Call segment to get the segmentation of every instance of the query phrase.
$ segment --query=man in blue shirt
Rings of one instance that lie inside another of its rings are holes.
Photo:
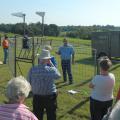
[[[69,80],[69,84],[72,84],[73,82],[73,78],[71,70],[71,61],[74,65],[74,53],[75,53],[73,48],[72,45],[69,44],[67,39],[65,38],[63,41],[63,46],[59,47],[58,53],[57,51],[56,53],[61,56],[61,63],[63,74],[64,82],[68,81],[67,80],[67,75],[68,73]],[[72,62],[71,60],[72,58]]]
[[[47,120],[56,120],[56,116],[57,100],[56,101],[57,96],[57,92],[56,87],[54,83],[55,78],[56,79],[59,79],[61,76],[59,72],[56,68],[55,66],[51,66],[53,65],[50,60],[51,56],[50,57],[50,52],[47,50],[43,49],[40,55],[39,60],[40,58],[40,63],[38,65],[31,68],[28,75],[28,79],[32,87],[33,99],[33,111],[35,115],[36,115],[39,120],[43,120],[44,109],[46,109],[47,116]],[[50,64],[49,66],[46,64]]]

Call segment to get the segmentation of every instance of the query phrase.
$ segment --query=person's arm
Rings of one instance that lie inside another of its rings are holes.
[[[57,66],[57,62],[54,56],[52,56],[51,59],[51,61],[56,68]]]
[[[94,89],[96,82],[96,75],[89,84],[89,88],[90,88]]]
[[[74,48],[72,46],[72,64],[76,63],[75,62],[74,60],[75,54]]]
[[[74,52],[72,55],[72,64],[74,64],[75,63],[74,58]]]
[[[51,67],[49,73],[49,77],[51,77],[51,79],[58,79],[62,76],[61,75],[57,68],[54,66],[55,67]]]
[[[58,51],[54,52],[59,55],[62,53],[60,52],[61,46]]]

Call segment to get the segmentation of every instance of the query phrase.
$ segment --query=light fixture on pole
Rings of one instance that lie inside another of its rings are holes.
[[[17,12],[19,13],[13,13],[10,15],[23,18],[23,32],[25,36],[25,18],[26,14],[21,12]]]
[[[42,36],[44,36],[44,20],[45,12],[36,12],[36,14],[42,17]]]

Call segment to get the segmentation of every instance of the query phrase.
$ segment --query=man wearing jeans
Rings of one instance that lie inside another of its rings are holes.
[[[57,51],[56,53],[61,56],[61,63],[63,74],[64,82],[67,82],[67,75],[68,73],[69,80],[69,84],[72,84],[73,82],[73,78],[71,70],[71,62],[74,63],[74,53],[75,53],[73,48],[72,45],[69,44],[67,39],[65,37],[63,41],[63,46],[59,47],[58,53]],[[72,62],[71,60],[72,57]]]
[[[57,92],[56,87],[54,83],[55,78],[56,79],[59,79],[61,76],[59,72],[53,64],[51,63],[50,58],[51,58],[50,53],[48,50],[43,49],[40,55],[39,60],[40,58],[40,63],[38,65],[31,68],[28,75],[28,79],[32,87],[33,99],[33,111],[35,115],[36,115],[39,120],[43,120],[44,109],[46,110],[47,116],[47,120],[56,120],[56,116],[57,100]],[[48,65],[49,63],[49,67]]]
[[[3,64],[6,64],[8,56],[8,52],[9,44],[8,37],[5,35],[4,39],[2,43],[2,45],[4,53],[4,59]]]

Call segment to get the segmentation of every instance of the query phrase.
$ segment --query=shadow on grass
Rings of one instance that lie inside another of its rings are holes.
[[[65,116],[67,114],[72,114],[75,110],[80,108],[81,107],[85,104],[87,104],[85,103],[89,101],[89,97],[87,97],[87,98],[74,106],[69,110],[62,115],[58,117],[58,120],[59,120]],[[89,117],[88,116],[88,118],[89,118]]]
[[[79,87],[84,85],[90,82],[92,78],[87,80],[86,80],[80,83],[75,85],[75,87]]]
[[[62,84],[61,84],[56,87],[57,89],[60,88],[65,87],[63,86],[68,86],[68,84],[64,83]]]
[[[64,81],[60,81],[58,82],[54,83],[57,85],[64,83]]]
[[[86,120],[91,120],[89,116],[84,115],[80,115],[80,118],[86,118]]]
[[[84,85],[90,82],[92,78],[89,79],[84,81],[80,83],[75,85],[73,84],[75,87],[79,87]],[[59,89],[57,88],[61,88],[65,86],[66,86],[70,85],[63,82],[60,82],[56,84],[58,86],[55,88]]]
[[[93,66],[95,61],[94,60],[92,57],[90,57],[86,58],[77,60],[75,60],[75,63],[82,64],[89,65]]]

